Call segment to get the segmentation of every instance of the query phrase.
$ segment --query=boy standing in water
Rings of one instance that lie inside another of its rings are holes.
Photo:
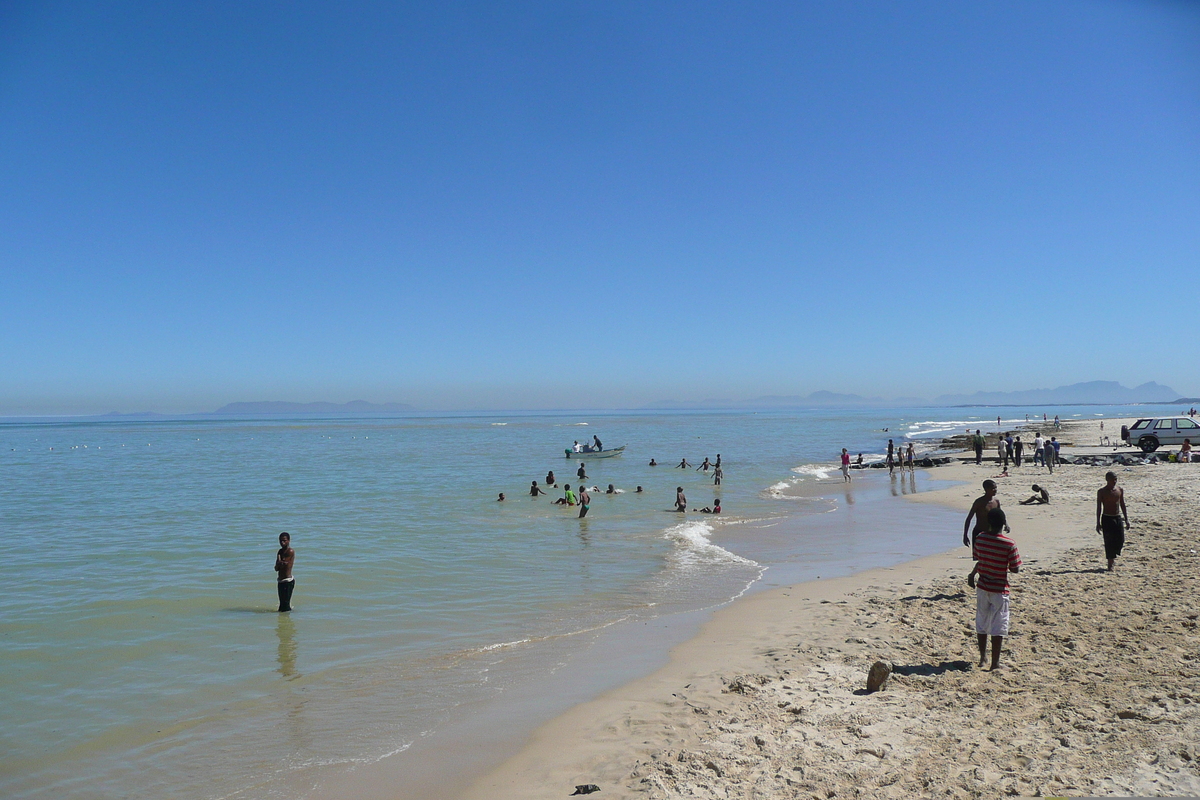
[[[294,579],[292,575],[295,553],[290,544],[290,535],[284,532],[279,535],[280,546],[274,568],[277,573],[277,588],[279,603],[278,612],[291,612],[290,602],[294,588]]]

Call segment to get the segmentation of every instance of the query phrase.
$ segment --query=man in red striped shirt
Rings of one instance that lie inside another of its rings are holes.
[[[1015,542],[1003,534],[1007,519],[1002,509],[994,508],[987,512],[988,530],[980,533],[973,544],[972,555],[977,563],[976,570],[978,577],[976,627],[980,656],[979,667],[983,668],[986,661],[987,639],[990,635],[992,646],[991,670],[998,670],[1003,638],[1009,633],[1009,593],[1008,572],[1017,573],[1022,562]]]

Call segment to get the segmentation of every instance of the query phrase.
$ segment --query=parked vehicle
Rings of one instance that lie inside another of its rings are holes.
[[[1200,424],[1187,417],[1181,418],[1141,418],[1129,428],[1127,439],[1129,444],[1138,446],[1146,453],[1153,452],[1163,445],[1182,445],[1186,438],[1200,443]]]

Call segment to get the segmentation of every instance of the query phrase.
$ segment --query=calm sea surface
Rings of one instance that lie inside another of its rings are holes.
[[[0,796],[11,798],[159,798],[270,797],[293,792],[315,768],[371,762],[401,751],[557,659],[574,638],[615,625],[718,605],[744,592],[768,570],[847,568],[845,547],[816,547],[803,531],[780,536],[779,520],[821,519],[812,536],[852,498],[814,498],[802,488],[827,476],[840,447],[877,455],[890,437],[930,438],[995,421],[995,409],[820,410],[776,412],[448,416],[375,419],[187,419],[168,421],[0,421]],[[578,461],[565,459],[562,449],[594,435],[628,451],[620,458],[586,461],[587,484],[599,486],[587,520],[550,502],[562,492],[533,500],[527,488],[552,468],[560,483],[576,484]],[[294,614],[275,614],[274,556],[280,531],[290,531],[296,552]],[[676,486],[683,486],[693,508],[722,497],[724,516],[670,514]],[[886,555],[896,561],[954,545],[942,530]],[[696,465],[721,453],[726,482],[718,490],[704,473],[672,468],[683,456]],[[1136,408],[1050,409],[1066,418],[1139,414]],[[1006,425],[1024,421],[1024,410],[1002,409]],[[920,491],[923,479],[900,483],[900,491]]]

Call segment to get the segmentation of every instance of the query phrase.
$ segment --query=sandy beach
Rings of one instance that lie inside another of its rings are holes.
[[[974,593],[963,580],[972,565],[958,529],[945,531],[947,552],[897,566],[752,594],[717,612],[696,637],[673,649],[667,667],[575,708],[538,729],[521,751],[471,786],[464,798],[559,798],[583,784],[596,784],[604,797],[678,798],[781,797],[979,797],[1106,794],[1147,796],[1200,795],[1200,635],[1197,630],[1197,500],[1200,496],[1200,465],[1062,466],[1053,472],[1027,464],[1004,478],[987,462],[938,467],[935,477],[965,482],[948,489],[910,496],[899,502],[935,502],[966,512],[985,478],[994,478],[1025,565],[1012,579],[1012,626],[999,673],[976,668]],[[1095,494],[1112,468],[1127,493],[1131,529],[1114,573],[1105,572],[1103,547],[1095,528]],[[1099,422],[1070,423],[1058,433],[1067,453],[1100,442]],[[884,691],[866,694],[866,674],[877,659],[894,666]],[[1049,506],[1019,506],[1035,481],[1052,494]],[[1122,420],[1105,420],[1108,433],[1118,431]]]

